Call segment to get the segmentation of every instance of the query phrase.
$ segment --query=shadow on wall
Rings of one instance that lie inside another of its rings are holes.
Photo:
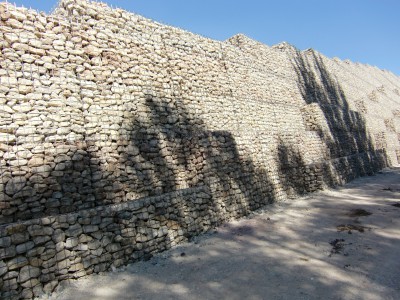
[[[38,184],[32,186],[24,182],[22,189],[29,187],[32,194],[18,198],[20,202],[38,198],[35,205],[44,207],[35,211],[28,206],[29,214],[16,216],[28,218],[47,216],[58,216],[23,224],[18,223],[2,226],[0,232],[5,241],[10,241],[6,249],[0,249],[0,255],[6,264],[13,264],[14,260],[27,253],[35,259],[35,266],[27,266],[28,260],[14,268],[22,274],[28,273],[29,277],[17,279],[22,283],[33,278],[36,294],[40,295],[42,288],[50,293],[60,281],[100,272],[140,259],[147,259],[153,253],[167,249],[179,242],[186,240],[227,220],[247,215],[251,211],[275,200],[275,191],[267,170],[257,167],[251,158],[241,154],[232,133],[224,131],[208,131],[200,119],[190,113],[179,99],[174,100],[158,98],[148,94],[143,101],[143,110],[139,117],[132,120],[129,137],[125,139],[110,139],[106,141],[89,141],[72,145],[62,144],[43,147],[43,156],[50,160],[38,168],[35,181],[43,185],[41,191]],[[1,296],[6,298],[21,293],[23,286],[7,279],[3,284]],[[129,204],[114,209],[106,205],[125,201]],[[104,206],[100,209],[84,209]],[[76,213],[61,215],[70,212]]]
[[[382,149],[375,149],[367,129],[365,120],[360,113],[351,109],[349,103],[343,90],[337,81],[329,73],[321,57],[314,52],[302,53],[298,52],[294,59],[293,66],[297,74],[299,87],[303,97],[307,105],[317,104],[323,115],[328,128],[324,129],[319,123],[314,129],[318,134],[329,150],[328,157],[332,161],[331,165],[325,165],[324,181],[329,185],[335,185],[347,182],[359,176],[370,175],[387,165],[386,152]]]
[[[1,224],[8,224],[16,221],[74,212],[95,207],[148,197],[199,186],[206,186],[215,201],[215,206],[220,212],[220,219],[226,214],[231,218],[245,214],[264,204],[274,201],[273,187],[266,170],[256,166],[252,160],[239,152],[238,147],[232,133],[225,131],[208,131],[200,119],[188,112],[181,100],[161,99],[147,94],[147,98],[138,101],[144,101],[143,110],[138,117],[131,120],[130,135],[117,138],[110,136],[104,141],[99,141],[88,138],[80,142],[64,142],[42,145],[35,148],[33,155],[27,163],[29,168],[8,166],[1,170],[5,188]],[[14,173],[23,171],[24,176],[15,176]]]
[[[218,223],[228,219],[242,216],[261,206],[274,201],[273,186],[268,176],[267,171],[256,167],[252,160],[239,154],[238,147],[232,134],[226,131],[208,131],[201,120],[187,111],[182,101],[178,99],[174,100],[161,99],[151,95],[147,95],[144,107],[146,112],[142,118],[134,120],[130,142],[135,155],[129,155],[129,152],[122,154],[126,165],[133,170],[133,174],[126,174],[130,182],[136,182],[138,186],[130,190],[142,191],[142,196],[154,196],[179,190],[204,186],[212,198],[214,207],[208,207],[208,213],[212,216],[217,216]]]
[[[327,218],[326,211],[331,212],[333,206],[341,215],[352,210],[361,196],[371,197],[371,193],[382,192],[382,183],[367,189],[354,190],[354,194],[344,198],[331,197],[331,201],[327,201],[326,196],[314,199],[316,207],[329,208],[304,217],[304,210],[291,209],[288,220],[302,219],[302,222],[289,222],[286,227],[276,220],[271,220],[265,216],[253,221],[252,227],[229,224],[219,229],[216,236],[206,240],[200,240],[200,245],[192,252],[187,252],[182,255],[182,250],[176,249],[170,260],[165,261],[159,257],[153,260],[151,266],[137,273],[135,266],[130,267],[129,278],[124,276],[123,280],[118,280],[107,287],[102,287],[96,282],[84,291],[84,298],[95,298],[112,289],[113,298],[120,298],[132,292],[150,298],[157,298],[156,294],[178,299],[186,299],[188,294],[205,289],[206,298],[212,298],[216,295],[224,295],[231,294],[234,299],[237,294],[278,297],[285,293],[294,299],[300,294],[315,295],[327,290],[339,298],[348,295],[348,291],[357,287],[357,282],[350,279],[353,274],[342,268],[348,263],[348,255],[337,254],[331,259],[327,257],[326,245],[339,234],[348,240],[346,232],[335,233],[333,229],[338,220],[336,214],[329,213]],[[394,255],[399,239],[389,235],[380,239],[378,244],[371,241],[366,243],[379,252],[386,247]],[[352,247],[351,255],[370,256],[371,247],[358,247],[346,242],[345,251]],[[92,260],[104,259],[116,261],[121,260],[107,253],[109,247],[100,248],[101,254]],[[367,211],[387,210],[387,203],[375,204],[363,206]],[[370,280],[375,293],[381,296],[380,280],[381,276],[376,276]],[[387,268],[373,262],[367,267],[374,270],[373,274],[387,272]],[[288,291],[286,285],[282,286],[274,284],[273,280],[294,282],[296,288]],[[62,267],[55,272],[62,275],[64,279],[72,278],[73,274],[63,272]],[[342,276],[333,278],[325,272],[328,268]],[[98,264],[94,271],[101,271],[111,264],[107,263],[100,268]],[[256,289],[240,289],[244,285],[249,284]],[[65,251],[57,253],[57,257],[70,254]],[[155,284],[162,287],[162,292],[153,289]],[[396,288],[393,281],[386,286],[391,289]],[[167,273],[172,270],[180,270],[172,275]],[[322,241],[317,248],[314,241]],[[254,277],[254,273],[260,273],[261,277]],[[354,231],[353,235],[366,234]],[[315,282],[310,285],[310,278],[314,278]],[[82,247],[87,245],[79,239]],[[340,208],[332,203],[341,203]],[[301,241],[297,244],[293,244],[293,240]],[[50,255],[48,250],[42,255]],[[194,260],[192,254],[200,258]],[[95,241],[89,243],[91,248]],[[390,271],[396,270],[394,265]],[[223,285],[215,285],[218,281]],[[319,263],[311,264],[313,260]],[[89,258],[84,256],[83,261]]]
[[[5,224],[20,220],[27,220],[52,215],[64,214],[105,204],[106,194],[106,185],[101,184],[102,177],[101,161],[96,155],[96,145],[88,141],[67,141],[57,142],[38,145],[28,151],[29,155],[26,159],[16,158],[17,162],[26,161],[24,166],[14,166],[15,161],[6,159],[4,164],[0,170],[4,188],[2,194],[0,224]],[[23,146],[8,145],[6,151],[11,154],[17,151],[12,149],[17,148],[24,149]],[[21,153],[16,153],[16,157]]]
[[[130,135],[114,141],[112,136],[102,143],[86,140],[79,143],[51,144],[36,149],[28,164],[28,168],[14,168],[11,164],[2,169],[3,188],[1,224],[44,216],[61,214],[170,192],[202,185],[207,187],[215,200],[222,215],[229,210],[236,211],[236,207],[245,212],[275,199],[275,191],[267,172],[255,164],[250,158],[240,154],[235,140],[231,133],[224,131],[208,131],[200,118],[189,112],[181,99],[162,99],[148,94],[145,99],[137,100],[143,102],[141,113],[131,121]],[[293,63],[298,78],[299,88],[307,105],[316,104],[323,114],[329,130],[321,127],[315,129],[329,150],[326,157],[333,160],[332,164],[323,166],[327,171],[323,180],[331,185],[348,181],[357,176],[369,174],[387,164],[384,151],[375,149],[367,131],[364,119],[359,113],[350,109],[348,101],[341,87],[329,73],[322,59],[314,53],[308,55],[297,53]],[[279,165],[281,184],[290,192],[297,194],[313,190],[303,177],[307,170],[300,151],[289,143],[279,141]],[[319,176],[318,172],[311,172],[314,177]],[[15,176],[19,171],[23,176]]]
[[[278,154],[280,173],[280,181],[289,197],[294,197],[303,194],[307,192],[307,183],[305,179],[305,169],[306,165],[300,152],[298,149],[295,149],[294,145],[283,142],[285,141],[280,140],[278,144]]]
[[[29,220],[34,217],[57,215],[57,219],[49,217],[43,224],[26,226],[19,224],[4,226],[6,235],[18,234],[12,239],[4,239],[9,245],[1,254],[1,259],[10,264],[14,258],[29,253],[38,260],[33,268],[38,289],[43,285],[47,291],[52,291],[59,281],[109,269],[137,259],[146,258],[155,252],[161,251],[225,221],[247,215],[251,211],[276,200],[277,190],[267,170],[260,166],[251,158],[243,154],[232,133],[225,131],[209,131],[201,119],[189,111],[183,100],[157,97],[154,92],[139,100],[140,106],[128,129],[124,128],[130,135],[108,136],[106,140],[98,141],[87,140],[76,144],[45,145],[35,151],[34,160],[31,164],[32,174],[16,181],[5,189],[14,206],[7,217],[11,222],[21,219]],[[329,75],[320,58],[314,56],[316,71],[312,71],[312,66],[299,54],[295,66],[299,80],[299,86],[307,104],[316,103],[322,111],[328,125],[328,133],[321,127],[318,131],[322,140],[328,145],[332,161],[310,166],[306,165],[300,150],[288,142],[278,141],[278,170],[281,186],[290,195],[300,194],[318,189],[322,181],[332,184],[342,183],[360,175],[370,174],[384,165],[384,153],[374,150],[367,133],[364,120],[355,112],[350,109],[342,89]],[[21,292],[23,287],[9,280],[4,283],[3,290],[7,293]],[[128,202],[126,206],[114,210],[103,205]],[[14,269],[20,271],[27,266],[17,265]],[[104,206],[97,211],[84,209]],[[69,212],[79,213],[60,216]],[[48,273],[40,275],[43,269]],[[321,77],[319,82],[315,72]]]
[[[122,298],[131,293],[139,294],[145,299],[186,299],[201,292],[202,299],[228,298],[235,299],[243,298],[278,299],[283,296],[288,299],[318,299],[325,294],[335,299],[345,299],[355,290],[358,297],[367,298],[373,296],[377,298],[395,299],[398,293],[397,282],[392,280],[384,281],[384,274],[393,274],[396,270],[397,264],[390,264],[390,270],[377,259],[371,259],[369,264],[356,267],[370,274],[380,274],[366,278],[358,273],[348,271],[349,265],[357,258],[371,257],[371,251],[375,251],[374,257],[383,257],[389,253],[394,255],[399,244],[399,238],[393,235],[380,236],[376,242],[367,234],[355,231],[351,236],[346,232],[337,233],[335,227],[338,217],[332,211],[340,214],[351,211],[361,196],[373,198],[374,191],[354,189],[346,200],[333,196],[327,201],[326,197],[315,198],[313,205],[320,208],[318,212],[305,216],[302,209],[293,209],[287,217],[291,220],[301,220],[301,222],[288,222],[283,227],[281,219],[272,221],[264,215],[252,220],[250,226],[241,224],[228,224],[218,229],[217,233],[197,241],[197,245],[192,248],[177,249],[169,254],[168,258],[156,257],[146,266],[131,266],[117,278],[112,278],[106,287],[101,287],[96,279],[83,289],[72,290],[72,296],[82,292],[84,298],[97,298],[112,293],[113,298]],[[336,253],[329,253],[329,242],[339,237],[346,240],[342,249]],[[374,204],[362,206],[368,211],[388,210],[386,203]],[[368,280],[368,290],[359,290],[359,282]],[[349,242],[356,235],[356,242],[363,234],[363,245]],[[375,192],[381,190],[380,184]],[[390,228],[395,230],[395,223]],[[288,289],[288,282],[292,288]],[[391,214],[396,214],[394,209]]]
[[[275,188],[270,179],[267,170],[255,165],[251,158],[241,154],[232,133],[224,131],[208,131],[200,118],[188,111],[181,99],[164,99],[148,94],[145,99],[139,99],[142,105],[138,115],[131,120],[130,135],[125,137],[121,134],[119,138],[109,137],[107,141],[86,140],[78,143],[46,144],[36,149],[27,164],[30,174],[26,174],[26,167],[18,168],[7,166],[1,170],[4,183],[1,224],[51,215],[55,215],[162,194],[198,186],[205,186],[212,197],[221,220],[242,215],[264,204],[275,200]],[[329,73],[321,58],[314,53],[307,55],[297,53],[293,65],[298,77],[299,87],[305,101],[309,105],[316,104],[324,116],[328,129],[319,126],[315,129],[329,150],[327,157],[332,163],[322,163],[308,170],[300,151],[291,144],[283,141],[278,142],[280,179],[283,188],[290,194],[300,194],[320,188],[319,169],[326,169],[323,181],[330,185],[340,184],[362,175],[371,174],[387,164],[384,151],[375,149],[368,134],[364,119],[358,112],[351,110],[343,90]],[[13,176],[17,172],[23,172],[24,176]]]

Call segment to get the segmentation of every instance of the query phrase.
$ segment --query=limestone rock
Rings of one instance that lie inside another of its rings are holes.
[[[32,106],[28,103],[25,103],[21,104],[15,105],[12,107],[14,111],[22,113],[26,113],[31,111],[32,110]],[[30,87],[30,91],[27,87],[26,89],[24,88],[25,89],[20,91],[21,93],[26,91],[26,93],[27,93],[33,90]]]
[[[33,237],[40,236],[50,236],[53,234],[54,230],[50,227],[46,227],[38,225],[31,225],[33,226],[29,226],[28,229],[29,234]]]
[[[99,56],[102,52],[102,50],[92,45],[87,46],[84,50],[85,52],[86,53],[89,55],[94,56]]]
[[[14,270],[19,269],[27,265],[28,264],[28,260],[24,257],[23,256],[19,256],[7,262],[8,271],[9,270]]]
[[[0,261],[0,276],[2,276],[6,273],[8,272],[8,268],[5,262],[4,261]]]
[[[83,231],[81,226],[78,224],[77,224],[70,226],[65,232],[66,236],[71,237],[76,237],[80,235]]]
[[[28,166],[33,167],[37,167],[42,165],[45,164],[44,158],[39,156],[33,156],[28,162]]]
[[[33,247],[34,249],[35,244],[31,241],[27,242],[22,244],[20,244],[16,246],[16,250],[17,254],[21,254],[26,252],[32,249]]]
[[[0,132],[0,143],[11,144],[12,144],[16,141],[16,137],[15,135],[6,133]]]
[[[9,237],[3,237],[1,238],[0,239],[0,247],[5,248],[11,246],[11,238]]]
[[[78,239],[75,237],[71,237],[73,238],[68,238],[65,242],[65,248],[70,249],[71,249],[77,246],[78,244]]]
[[[61,281],[105,270],[175,245],[228,219],[238,218],[268,203],[320,189],[325,183],[340,184],[359,176],[373,173],[388,163],[397,164],[400,160],[398,79],[389,72],[324,57],[314,50],[300,51],[285,43],[270,48],[239,34],[225,42],[207,39],[118,10],[106,9],[94,2],[65,0],[51,16],[13,7],[9,11],[0,3],[0,65],[0,225],[8,224],[0,228],[0,284],[12,290],[0,296],[6,298],[31,298],[53,290]]]
[[[17,177],[15,177],[9,180],[6,185],[5,190],[6,194],[10,195],[11,196],[23,189],[25,186],[27,181],[25,177],[21,176]]]
[[[7,11],[9,12],[11,18],[13,18],[21,22],[25,21],[27,18],[26,14],[23,13],[17,10],[16,10],[11,9]]]
[[[41,272],[39,268],[30,266],[25,266],[23,267],[22,267],[19,273],[18,280],[19,283],[22,283],[27,281],[31,279],[37,278],[40,276]]]

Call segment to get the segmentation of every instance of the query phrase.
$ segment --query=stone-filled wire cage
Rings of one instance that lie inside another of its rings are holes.
[[[400,80],[397,76],[371,67],[327,58],[313,50],[301,51],[286,43],[269,47],[239,34],[224,42],[212,40],[99,3],[81,0],[62,0],[50,15],[0,2],[0,299],[27,299],[51,292],[62,282],[115,268],[170,248],[226,221],[244,216],[267,204],[347,182],[359,176],[370,175],[386,166],[398,164],[400,122],[398,117]]]

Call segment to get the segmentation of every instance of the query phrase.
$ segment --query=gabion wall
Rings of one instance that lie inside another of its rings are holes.
[[[148,257],[228,220],[243,216],[265,204],[346,182],[359,176],[370,175],[384,167],[398,164],[400,123],[400,79],[391,73],[369,66],[327,58],[312,50],[300,51],[285,43],[269,47],[239,34],[224,42],[215,41],[95,2],[63,0],[51,15],[0,3],[0,257],[0,294],[2,299],[30,298],[54,290],[61,281],[77,278]]]

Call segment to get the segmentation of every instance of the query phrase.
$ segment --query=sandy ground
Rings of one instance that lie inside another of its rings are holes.
[[[111,273],[91,276],[59,289],[49,299],[187,299],[400,299],[400,206],[400,185],[400,168],[381,172],[375,176],[358,179],[343,187],[269,206],[244,219],[226,224],[209,233],[197,238],[193,241],[153,257],[150,261],[136,263]]]

